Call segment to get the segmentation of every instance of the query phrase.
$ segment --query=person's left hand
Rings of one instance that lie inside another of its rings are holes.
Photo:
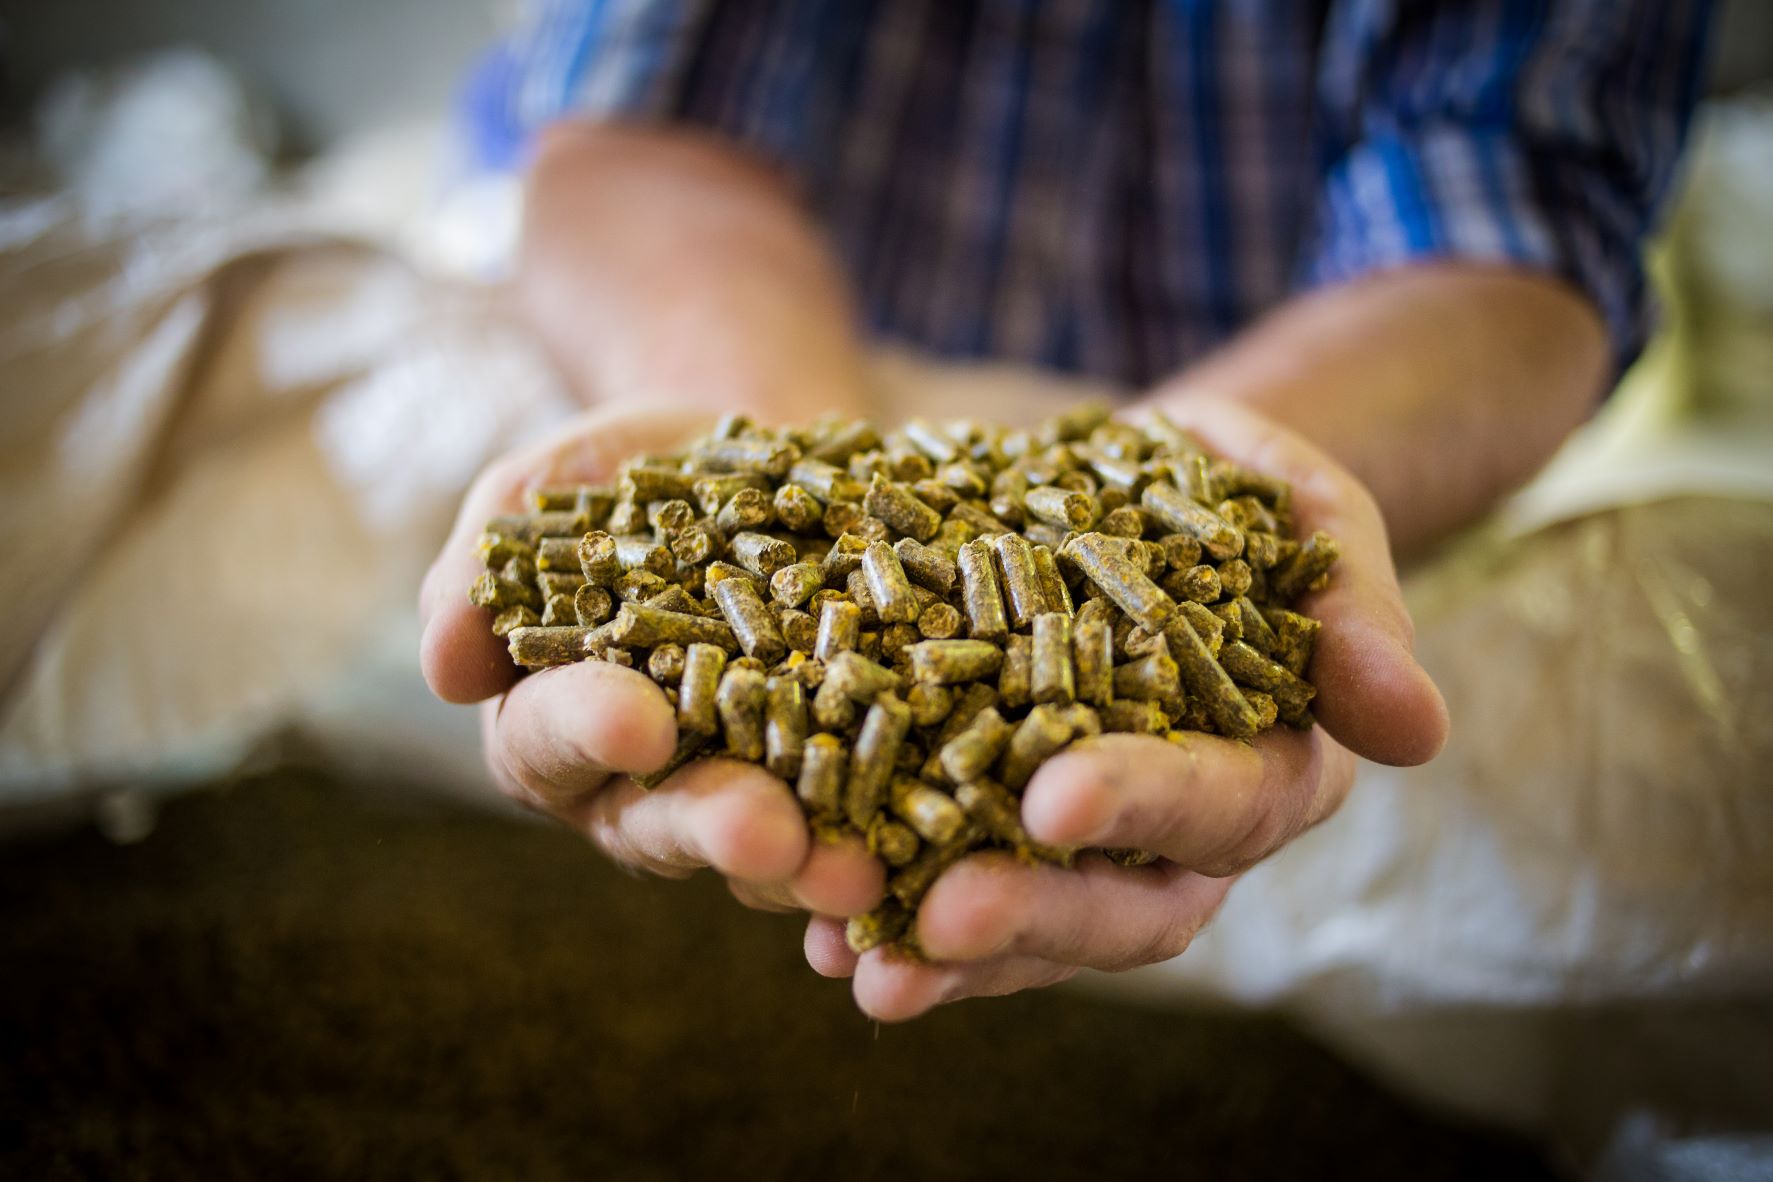
[[[1309,595],[1300,608],[1324,621],[1309,674],[1319,692],[1313,709],[1321,725],[1303,733],[1279,726],[1249,745],[1202,734],[1181,745],[1148,736],[1106,735],[1076,744],[1042,766],[1024,793],[1022,819],[1032,838],[1051,844],[1147,850],[1161,859],[1139,869],[1118,866],[1099,853],[1083,853],[1073,869],[1023,864],[998,852],[970,856],[946,872],[927,893],[917,914],[917,936],[930,963],[917,963],[881,948],[858,957],[846,947],[841,923],[815,916],[806,932],[806,957],[816,972],[850,978],[858,1006],[879,1020],[906,1020],[944,1002],[1012,992],[1062,981],[1084,967],[1115,971],[1163,961],[1180,954],[1217,910],[1235,876],[1333,812],[1350,790],[1357,756],[1407,766],[1431,759],[1445,742],[1448,724],[1442,697],[1411,655],[1413,631],[1398,588],[1383,522],[1372,499],[1353,477],[1308,442],[1241,408],[1205,403],[1170,414],[1221,455],[1291,482],[1299,532],[1325,528],[1340,542],[1342,556],[1326,589]]]

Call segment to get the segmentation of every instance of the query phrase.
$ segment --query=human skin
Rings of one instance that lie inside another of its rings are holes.
[[[658,690],[639,673],[594,662],[551,670],[521,680],[466,594],[480,521],[516,505],[525,487],[555,479],[605,479],[625,455],[689,438],[721,410],[782,422],[864,407],[862,352],[839,267],[787,186],[731,149],[697,135],[567,125],[548,135],[532,175],[519,288],[528,317],[574,387],[596,409],[553,441],[496,463],[475,485],[422,593],[424,674],[441,698],[483,705],[486,759],[503,791],[576,827],[619,862],[675,877],[711,865],[748,906],[811,911],[805,953],[817,972],[851,978],[859,1006],[881,1020],[908,1019],[941,1002],[1047,984],[1086,968],[1123,969],[1173,957],[1210,918],[1236,875],[1334,811],[1351,786],[1356,755],[1401,766],[1430,760],[1445,740],[1448,718],[1437,690],[1411,656],[1412,630],[1397,587],[1394,549],[1418,549],[1469,521],[1539,466],[1593,403],[1606,367],[1602,331],[1586,304],[1552,278],[1454,263],[1407,268],[1299,297],[1129,410],[1160,406],[1226,456],[1293,482],[1300,527],[1332,532],[1344,550],[1333,581],[1304,605],[1325,624],[1311,673],[1320,690],[1314,730],[1269,732],[1252,747],[1202,735],[1183,746],[1127,735],[1079,743],[1042,767],[1026,790],[1023,815],[1032,835],[1046,842],[1152,849],[1164,859],[1132,870],[1088,854],[1071,873],[984,853],[961,862],[930,890],[917,921],[930,964],[848,951],[840,922],[881,897],[883,869],[856,844],[813,844],[789,788],[758,767],[717,760],[692,765],[649,794],[623,775],[658,768],[672,749],[674,722]]]

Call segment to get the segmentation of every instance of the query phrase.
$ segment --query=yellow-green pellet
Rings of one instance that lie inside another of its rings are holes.
[[[791,656],[797,654],[811,655],[817,643],[819,625],[809,613],[796,609],[785,609],[780,616],[777,623]]]
[[[883,521],[895,531],[926,543],[934,536],[942,520],[941,514],[920,499],[904,484],[889,481],[876,474],[866,493],[863,502],[866,513]]]
[[[914,623],[918,614],[917,602],[899,559],[891,547],[884,542],[877,541],[869,544],[863,556],[862,569],[876,613],[883,623]]]
[[[1320,529],[1299,545],[1298,551],[1268,573],[1268,586],[1271,595],[1284,601],[1292,600],[1303,594],[1315,584],[1319,578],[1327,574],[1338,558],[1339,549],[1335,539]]]
[[[1216,561],[1222,561],[1240,556],[1244,543],[1242,531],[1202,505],[1198,504],[1174,484],[1158,481],[1146,486],[1141,499],[1142,506],[1160,520],[1167,529],[1195,537],[1208,557]]]
[[[813,655],[821,661],[830,662],[840,653],[855,650],[861,631],[861,610],[855,603],[844,599],[833,599],[826,602],[819,618],[819,629]]]
[[[1290,723],[1302,722],[1305,711],[1315,695],[1314,687],[1289,671],[1286,667],[1264,656],[1249,646],[1239,642],[1223,645],[1218,661],[1234,681],[1272,696],[1282,717]]]
[[[1077,696],[1073,658],[1071,617],[1059,612],[1046,612],[1033,619],[1031,659],[1031,697],[1035,703],[1069,705]]]
[[[1114,699],[1113,646],[1111,628],[1098,612],[1086,616],[1080,613],[1073,622],[1072,633],[1075,692],[1078,699],[1096,706],[1105,706]]]
[[[611,632],[614,643],[623,647],[651,647],[663,644],[689,645],[698,643],[715,644],[730,652],[740,647],[733,628],[720,619],[650,607],[643,604],[625,603],[616,614]]]
[[[1048,610],[1034,563],[1033,548],[1026,538],[1017,534],[1002,534],[993,539],[993,547],[1011,623],[1017,629],[1029,627],[1035,617]]]
[[[1002,758],[1000,778],[1006,787],[1018,791],[1024,787],[1038,767],[1067,744],[1072,738],[1073,730],[1062,708],[1050,705],[1035,705],[1015,729]]]
[[[1257,731],[1257,715],[1228,674],[1208,650],[1185,614],[1178,614],[1164,631],[1170,652],[1193,701],[1199,702],[1220,732],[1234,738],[1252,738]]]
[[[726,739],[726,750],[732,757],[753,762],[762,762],[765,752],[765,719],[768,696],[766,678],[762,673],[745,668],[729,667],[721,679],[716,700],[720,724]]]
[[[1159,734],[1168,727],[1168,720],[1161,705],[1153,700],[1117,699],[1100,708],[1100,714],[1104,731],[1143,734]]]
[[[865,494],[866,486],[850,477],[842,468],[815,458],[804,458],[792,466],[788,474],[789,486],[800,487],[825,504],[836,502],[860,502]]]
[[[889,790],[889,804],[891,811],[926,841],[940,844],[952,841],[966,824],[966,816],[952,797],[914,778],[896,776],[891,782]]]
[[[645,789],[651,790],[704,752],[709,742],[707,736],[686,732],[680,735],[673,752],[664,765],[652,772],[635,774],[631,777],[636,784]]]
[[[1064,552],[1102,592],[1133,620],[1153,631],[1161,630],[1177,606],[1123,550],[1105,535],[1090,533],[1077,535],[1064,547]]]
[[[780,676],[768,679],[765,736],[765,764],[771,772],[792,783],[799,776],[808,729],[807,706],[804,684],[797,678]]]
[[[576,617],[573,597],[565,594],[557,594],[547,598],[541,620],[542,626],[575,625],[579,622]]]
[[[951,596],[960,576],[955,563],[941,552],[908,536],[896,542],[893,548],[908,578],[914,583],[944,598]]]
[[[543,606],[539,590],[535,587],[507,579],[491,572],[484,572],[476,578],[470,588],[469,596],[470,602],[478,606],[504,609],[521,605],[537,610]]]
[[[847,946],[858,955],[897,941],[904,936],[911,924],[911,913],[895,898],[889,898],[873,910],[851,918],[846,922],[845,937]]]
[[[695,450],[695,457],[707,470],[717,472],[753,472],[776,478],[784,477],[800,456],[799,449],[791,444],[765,439],[710,440]]]
[[[1036,573],[1048,611],[1061,612],[1069,617],[1075,612],[1071,594],[1058,568],[1054,549],[1044,545],[1033,546],[1032,556]]]
[[[766,477],[753,473],[730,473],[728,474],[699,476],[693,483],[693,495],[703,514],[711,516],[717,514],[721,507],[744,489],[753,489],[763,492],[769,492],[769,482]]]
[[[727,577],[712,586],[711,593],[732,633],[747,656],[753,657],[767,665],[775,663],[785,655],[787,647],[775,619],[769,612],[750,577]]]
[[[774,507],[776,519],[782,527],[795,533],[809,533],[819,527],[823,519],[824,507],[807,489],[795,484],[785,484],[776,490],[774,496]]]
[[[990,677],[1001,669],[1004,659],[1004,649],[988,641],[971,639],[926,640],[911,647],[910,658],[913,676],[918,681],[941,685],[951,685]]]
[[[1003,753],[1009,743],[1015,728],[1003,718],[993,706],[986,706],[978,711],[967,726],[941,746],[938,757],[941,769],[952,783],[962,784],[982,777]]]
[[[562,626],[546,627],[515,627],[506,637],[509,654],[514,662],[525,667],[540,667],[572,663],[585,659],[589,654],[587,643],[593,629],[580,626]]]
[[[504,637],[517,628],[539,626],[540,619],[534,610],[522,603],[499,611],[492,622],[492,630],[495,636]]]
[[[675,643],[667,643],[654,648],[647,658],[647,674],[661,686],[676,686],[682,680],[686,655],[685,647]]]
[[[1018,634],[1009,637],[1004,646],[998,680],[999,700],[1004,707],[1014,709],[1028,704],[1032,699],[1032,637]]]
[[[962,595],[971,638],[1001,643],[1008,632],[1008,618],[999,587],[994,556],[990,544],[981,538],[960,547],[957,564],[962,585]]]
[[[1167,650],[1167,645],[1161,644],[1158,650],[1136,660],[1117,667],[1114,671],[1114,693],[1116,698],[1147,700],[1159,700],[1173,697],[1180,689],[1178,663]]]
[[[797,781],[797,796],[806,810],[815,820],[834,821],[842,810],[842,797],[847,771],[847,752],[841,740],[835,735],[820,733],[808,737],[803,748],[801,768]]]
[[[959,635],[964,621],[958,609],[947,603],[937,602],[923,609],[918,618],[917,629],[924,639],[940,640],[951,639]]]
[[[977,829],[969,824],[950,842],[941,844],[931,843],[924,845],[915,859],[888,880],[888,893],[906,907],[914,907],[942,873],[968,853],[978,834]]]
[[[888,783],[910,724],[910,709],[893,693],[881,693],[868,710],[855,743],[845,799],[846,815],[851,825],[863,831],[885,803]]]
[[[1094,498],[1087,493],[1075,492],[1049,485],[1030,488],[1023,498],[1024,509],[1029,516],[1059,528],[1082,531],[1091,528],[1098,515],[1098,508]]]
[[[907,865],[916,857],[921,845],[917,834],[912,828],[892,819],[884,813],[877,813],[868,826],[865,836],[865,844],[869,853],[879,858],[890,867],[901,867]]]
[[[718,731],[717,695],[727,663],[726,651],[716,645],[697,643],[686,647],[683,673],[680,679],[677,718],[680,730],[713,737]]]

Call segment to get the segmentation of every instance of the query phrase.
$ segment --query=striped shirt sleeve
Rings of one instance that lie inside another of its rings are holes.
[[[1627,365],[1645,341],[1649,316],[1641,250],[1668,189],[1698,95],[1711,4],[1704,0],[1469,0],[1457,3],[1413,4],[1390,0],[1342,0],[1331,5],[1318,70],[1320,185],[1315,242],[1304,261],[1303,280],[1316,286],[1420,259],[1438,257],[1510,263],[1559,275],[1591,299],[1606,324],[1619,366]]]

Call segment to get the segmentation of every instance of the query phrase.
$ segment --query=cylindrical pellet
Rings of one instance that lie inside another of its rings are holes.
[[[745,531],[734,535],[728,544],[735,563],[759,578],[767,580],[778,571],[795,562],[797,556],[794,545],[766,534]]]
[[[1253,581],[1253,570],[1243,559],[1231,559],[1220,564],[1217,572],[1222,594],[1225,598],[1234,599],[1244,596],[1249,592]]]
[[[797,795],[807,813],[816,820],[833,820],[841,813],[848,758],[843,741],[833,735],[820,733],[808,737],[803,748],[801,768],[797,781]]]
[[[715,529],[722,535],[729,538],[743,532],[766,528],[773,521],[774,507],[770,495],[757,488],[743,488],[738,491],[720,507],[714,518]]]
[[[726,651],[717,646],[709,644],[692,644],[686,647],[683,673],[680,680],[677,719],[680,730],[711,737],[718,732],[717,694],[727,662]]]
[[[1024,787],[1040,764],[1063,748],[1072,738],[1072,728],[1061,708],[1048,705],[1036,705],[1015,729],[1002,760],[1002,782],[1011,789],[1018,791]]]
[[[809,613],[794,608],[782,611],[778,621],[778,626],[791,653],[812,654],[817,641],[818,624]]]
[[[988,706],[978,711],[969,725],[940,748],[939,761],[944,774],[954,783],[960,784],[982,777],[1002,754],[1014,731],[1014,727],[1003,719],[996,709]]]
[[[1197,503],[1172,483],[1157,481],[1147,486],[1141,497],[1141,505],[1160,520],[1166,529],[1195,537],[1200,543],[1205,554],[1217,562],[1240,556],[1244,542],[1242,532],[1212,511]]]
[[[1072,633],[1076,697],[1080,700],[1101,707],[1112,701],[1114,684],[1112,634],[1110,627],[1100,614],[1084,615],[1080,613],[1073,622]]]
[[[501,610],[495,615],[491,628],[494,635],[503,638],[517,628],[540,626],[540,618],[535,611],[525,604],[518,604]]]
[[[774,509],[777,520],[782,527],[798,534],[812,533],[820,528],[825,506],[806,489],[796,484],[785,484],[776,490],[774,496]]]
[[[920,727],[931,727],[940,724],[952,710],[955,699],[954,691],[946,686],[917,680],[905,693],[905,699],[912,713],[913,725]]]
[[[760,763],[765,755],[765,722],[768,694],[766,679],[762,673],[743,668],[729,667],[721,679],[717,697],[717,707],[728,753],[735,758]]]
[[[917,628],[925,639],[939,640],[952,639],[959,635],[964,622],[959,610],[946,603],[935,603],[924,609],[918,617]]]
[[[855,603],[847,600],[831,600],[826,602],[819,619],[819,630],[813,656],[828,663],[841,652],[853,651],[856,647],[861,629],[861,611]]]
[[[753,472],[780,479],[785,475],[800,457],[799,449],[792,444],[768,439],[731,439],[706,442],[696,449],[695,457],[707,470],[717,472]]]
[[[1224,644],[1218,659],[1225,671],[1239,684],[1271,694],[1282,717],[1291,722],[1302,721],[1304,712],[1315,695],[1315,688],[1292,673],[1282,665],[1265,657],[1253,648],[1240,642]]]
[[[769,678],[765,736],[765,762],[770,771],[787,781],[794,781],[799,774],[808,730],[807,707],[804,683],[790,675]]]
[[[1067,544],[1065,552],[1100,590],[1135,621],[1154,631],[1160,630],[1177,608],[1175,604],[1110,538],[1100,534],[1080,534]]]
[[[1076,687],[1073,660],[1071,618],[1060,612],[1048,612],[1035,617],[1033,622],[1031,684],[1031,698],[1036,703],[1070,704],[1076,696]]]
[[[1221,733],[1236,738],[1252,738],[1257,732],[1258,717],[1225,670],[1212,656],[1185,614],[1178,614],[1164,631],[1169,648],[1192,699],[1200,703]]]
[[[863,504],[866,513],[883,521],[898,533],[909,536],[921,542],[927,542],[934,536],[942,520],[941,515],[921,500],[905,485],[885,480],[877,474],[866,492]]]
[[[616,613],[611,635],[614,643],[623,647],[651,647],[663,644],[689,645],[696,643],[716,644],[729,651],[738,650],[739,644],[732,629],[723,620],[680,612],[663,610],[639,604],[627,603]]]
[[[906,907],[914,907],[942,873],[967,854],[978,831],[969,823],[952,842],[940,844],[926,843],[915,859],[888,880],[888,893]]]
[[[685,659],[685,648],[676,643],[666,643],[653,649],[647,660],[647,673],[654,681],[663,686],[675,686],[680,682],[683,674]]]
[[[820,565],[808,562],[795,562],[781,566],[775,570],[770,579],[771,594],[776,601],[790,607],[800,607],[825,585]]]
[[[785,654],[787,647],[775,619],[766,608],[755,586],[748,577],[729,577],[721,580],[712,587],[711,593],[739,645],[745,653],[768,665],[780,660]]]
[[[846,816],[852,826],[863,832],[885,802],[888,782],[893,771],[899,749],[910,726],[910,711],[903,701],[890,693],[880,695],[869,709],[855,743],[845,801]]]
[[[826,505],[835,502],[859,502],[865,494],[866,486],[850,477],[843,469],[819,459],[804,458],[790,468],[788,476],[791,485],[803,488]]]
[[[846,923],[845,938],[847,946],[858,955],[898,940],[910,926],[911,914],[897,899],[889,898],[873,910],[851,918]]]
[[[999,588],[994,557],[989,543],[981,539],[963,545],[959,551],[957,563],[961,579],[963,600],[971,638],[1001,642],[1008,633],[1008,617]]]
[[[753,473],[732,473],[728,474],[698,476],[693,482],[693,496],[702,513],[708,515],[717,514],[720,508],[743,489],[754,489],[768,492],[769,483],[766,477]]]
[[[1036,545],[1032,552],[1035,570],[1048,610],[1059,612],[1069,616],[1075,612],[1072,596],[1059,570],[1053,549],[1043,545]]]
[[[863,555],[862,568],[876,612],[883,623],[914,623],[918,614],[917,601],[898,557],[886,542],[871,542]]]
[[[1017,634],[1008,638],[1004,648],[998,683],[1000,702],[1006,708],[1014,709],[1028,704],[1032,699],[1032,637]]]
[[[520,605],[539,611],[544,605],[540,592],[535,586],[508,579],[491,572],[485,572],[478,576],[471,586],[469,594],[470,602],[478,606],[504,609]]]
[[[525,667],[541,667],[571,663],[585,659],[589,655],[588,642],[594,630],[589,627],[569,626],[514,628],[506,637],[509,654],[514,662]]]
[[[926,841],[941,843],[952,841],[966,824],[965,814],[950,796],[914,778],[898,777],[891,782],[889,796],[890,810]]]
[[[883,812],[877,814],[869,825],[865,835],[865,844],[868,852],[878,857],[890,867],[901,867],[910,863],[917,855],[921,844],[915,831],[908,826],[892,819]]]
[[[1299,550],[1268,573],[1268,584],[1271,595],[1284,602],[1299,597],[1333,566],[1339,555],[1338,545],[1332,537],[1320,529],[1299,545]]]
[[[909,580],[943,597],[951,596],[960,576],[956,565],[939,551],[908,536],[896,542],[894,547]]]
[[[1144,700],[1160,700],[1173,697],[1180,688],[1178,664],[1166,649],[1161,647],[1145,656],[1117,667],[1114,671],[1114,693],[1116,698]]]
[[[911,647],[910,656],[914,679],[941,685],[950,685],[987,678],[1000,670],[1004,659],[1004,650],[988,641],[969,639],[923,641]]]
[[[1034,518],[1060,528],[1080,531],[1092,528],[1098,512],[1094,498],[1086,493],[1070,491],[1050,485],[1030,488],[1023,500],[1025,511]]]
[[[1100,714],[1104,731],[1143,734],[1158,734],[1168,727],[1168,720],[1160,703],[1152,700],[1116,699],[1101,708]]]
[[[1032,546],[1025,537],[1015,534],[1002,534],[993,539],[993,546],[1010,621],[1016,629],[1028,627],[1036,616],[1048,610],[1034,563]]]

